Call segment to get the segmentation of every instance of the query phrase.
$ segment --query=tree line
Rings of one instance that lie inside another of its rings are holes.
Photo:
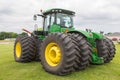
[[[0,32],[0,40],[3,40],[7,38],[15,38],[19,35],[25,35],[27,33],[23,32],[19,34],[14,32]]]

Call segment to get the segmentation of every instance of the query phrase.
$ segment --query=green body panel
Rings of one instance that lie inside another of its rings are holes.
[[[61,28],[61,32],[68,32],[74,30],[74,28]]]
[[[100,64],[104,63],[104,62],[103,58],[98,56],[97,48],[96,45],[96,41],[94,40],[99,39],[103,39],[104,38],[103,34],[98,33],[96,32],[92,32],[93,36],[93,40],[92,38],[91,42],[89,41],[91,43],[93,51],[92,54],[92,63],[95,64]]]
[[[50,33],[55,32],[60,32],[61,28],[61,27],[55,24],[51,26],[50,27],[49,31]]]
[[[98,54],[96,44],[96,40],[99,39],[103,39],[104,37],[102,34],[98,33],[92,32],[93,36],[93,38],[88,41],[91,43],[93,52],[92,53],[92,63],[95,64],[100,64],[104,63],[104,62],[103,58],[98,56]]]
[[[98,33],[96,32],[92,32],[94,38],[97,39],[103,39],[104,38],[103,34]]]
[[[70,31],[74,30],[73,26],[72,28],[62,28],[58,25],[55,24],[51,26],[49,30],[50,33],[55,32],[63,32]]]
[[[92,56],[92,63],[95,64],[100,64],[104,63],[104,61],[102,57],[98,57],[97,53],[93,53]]]
[[[39,38],[41,40],[42,40],[46,37],[44,35],[40,35]]]

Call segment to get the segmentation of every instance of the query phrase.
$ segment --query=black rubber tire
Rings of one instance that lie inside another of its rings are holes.
[[[77,33],[69,33],[70,36],[76,46],[75,45],[77,53],[76,55],[77,59],[76,57],[75,62],[74,69],[77,70],[82,70],[86,68],[89,64],[91,62],[92,50],[91,46],[90,45],[84,36]]]
[[[40,57],[41,53],[40,48],[41,48],[42,40],[37,39],[33,38],[33,39],[35,42],[36,48],[36,52],[34,61],[40,61]]]
[[[73,69],[75,58],[76,60],[76,54],[75,56],[76,52],[75,46],[71,39],[67,34],[61,33],[52,33],[50,34],[44,39],[41,49],[41,61],[42,65],[45,70],[45,71],[49,72],[53,74],[60,75],[65,75],[70,73],[75,69]],[[53,67],[54,66],[50,66],[47,62],[45,58],[45,50],[46,46],[51,42],[54,42],[58,44],[61,50],[61,56],[62,54],[61,59],[61,60],[59,64],[58,65]]]
[[[14,57],[16,62],[29,62],[33,61],[33,60],[35,57],[35,44],[34,40],[30,37],[26,35],[21,35],[17,37],[14,44]],[[17,42],[20,42],[21,46],[21,56],[18,58],[16,55],[16,46]]]
[[[105,61],[105,63],[109,63],[114,57],[115,55],[115,51],[116,51],[114,43],[112,42],[113,41],[107,38],[105,40],[104,38],[105,45],[106,45],[109,52]]]
[[[96,40],[96,44],[98,55],[98,56],[103,58],[104,60],[105,61],[107,57],[108,52],[107,45],[106,47],[105,43],[103,39],[99,40]]]

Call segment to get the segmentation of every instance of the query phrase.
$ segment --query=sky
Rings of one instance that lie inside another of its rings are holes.
[[[89,29],[93,29],[91,30],[96,32],[103,31],[105,32],[103,33],[114,32],[120,32],[120,0],[0,0],[0,31],[15,32],[20,33],[22,32],[22,28],[24,28],[31,31],[34,30],[34,25],[36,24],[39,26],[41,26],[42,22],[40,18],[39,23],[34,21],[33,19],[33,15],[39,13],[40,13],[41,8],[44,11],[48,9],[55,8],[61,8],[71,10],[75,12],[76,12],[76,14],[74,18],[74,25],[76,29],[82,30]]]

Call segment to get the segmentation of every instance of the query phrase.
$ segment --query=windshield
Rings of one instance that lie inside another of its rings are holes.
[[[61,26],[64,27],[68,27],[66,28],[73,27],[73,22],[72,17],[74,16],[70,15],[61,13],[58,13],[57,16],[57,22],[56,23]]]

